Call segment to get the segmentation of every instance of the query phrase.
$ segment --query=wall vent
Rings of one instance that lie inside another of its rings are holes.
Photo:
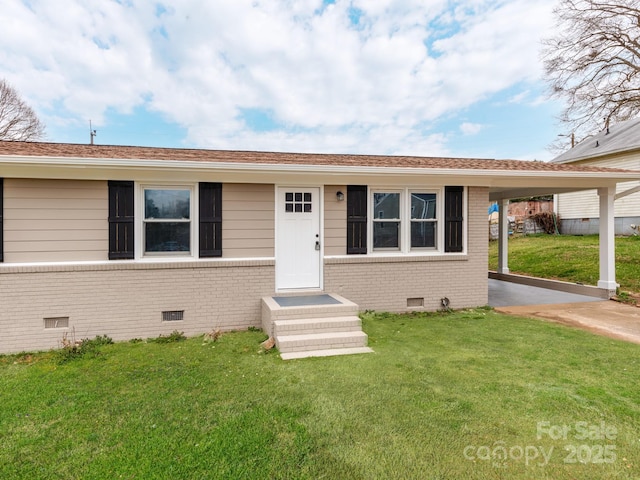
[[[44,321],[44,328],[47,329],[64,328],[68,328],[69,324],[69,317],[48,317],[43,319]]]
[[[413,308],[420,307],[424,307],[424,298],[422,297],[417,297],[415,298],[407,298],[407,307],[411,307]]]
[[[162,321],[165,322],[176,321],[180,321],[184,320],[184,310],[178,310],[174,311],[162,311]]]

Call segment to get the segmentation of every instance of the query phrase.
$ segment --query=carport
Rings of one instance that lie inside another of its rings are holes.
[[[640,171],[591,167],[574,167],[568,171],[560,168],[568,165],[549,164],[540,162],[541,166],[540,171],[517,172],[518,176],[502,175],[495,175],[489,190],[489,200],[499,203],[499,251],[498,270],[490,276],[496,280],[515,281],[519,283],[528,283],[525,277],[514,276],[509,272],[507,207],[510,199],[548,195],[586,190],[596,190],[599,197],[599,279],[596,286],[600,291],[594,294],[607,298],[614,295],[618,286],[615,271],[614,205],[618,183],[640,180]],[[617,196],[622,196],[622,192],[618,192]]]

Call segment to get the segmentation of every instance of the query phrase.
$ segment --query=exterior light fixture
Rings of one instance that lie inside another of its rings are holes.
[[[344,201],[345,196],[343,192],[342,191],[338,191],[336,194],[337,201]]]

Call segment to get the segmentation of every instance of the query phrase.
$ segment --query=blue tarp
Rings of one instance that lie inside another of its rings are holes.
[[[488,213],[489,215],[493,213],[493,212],[497,212],[499,211],[499,207],[498,203],[493,203],[488,209]]]

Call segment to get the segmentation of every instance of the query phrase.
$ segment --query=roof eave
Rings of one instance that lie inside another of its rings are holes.
[[[557,164],[567,164],[587,160],[593,160],[614,155],[623,154],[627,154],[636,152],[640,152],[640,145],[636,145],[634,146],[607,150],[593,154],[592,153],[582,154],[576,157],[572,157],[565,159],[561,159],[562,156],[571,152],[571,150],[550,161],[550,163]],[[594,149],[599,147],[593,147]]]
[[[410,167],[368,166],[301,164],[286,164],[245,162],[212,162],[202,161],[131,159],[96,158],[44,157],[20,156],[0,156],[0,164],[28,167],[54,166],[64,168],[88,168],[86,167],[113,169],[154,170],[173,170],[177,169],[231,172],[260,172],[264,171],[290,173],[321,174],[408,175],[456,176],[499,177],[546,177],[553,176],[563,178],[581,178],[640,179],[640,172],[598,171],[584,172],[574,171],[525,170],[503,169],[452,168]]]

